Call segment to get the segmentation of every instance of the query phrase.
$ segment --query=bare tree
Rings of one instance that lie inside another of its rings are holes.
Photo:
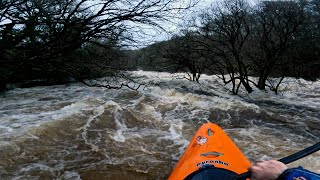
[[[207,39],[204,42],[209,45],[206,46],[214,56],[217,56],[219,60],[213,62],[215,69],[220,70],[221,77],[226,84],[232,81],[233,87],[232,93],[237,94],[240,86],[243,85],[248,92],[252,92],[252,88],[250,87],[248,75],[248,66],[245,61],[244,52],[245,45],[250,34],[251,24],[249,13],[249,6],[244,0],[225,0],[222,4],[215,6],[208,12],[202,15],[202,25],[200,33]],[[226,80],[225,74],[229,74],[230,80]]]
[[[192,32],[185,32],[185,34],[184,35],[180,37],[176,37],[172,38],[170,43],[166,49],[166,53],[164,56],[167,60],[166,64],[170,64],[175,66],[175,71],[182,71],[187,73],[189,77],[187,79],[198,82],[202,73],[205,71],[207,64],[206,58],[202,56],[201,52],[201,48],[198,43],[198,35]]]
[[[285,54],[288,49],[292,43],[298,30],[304,19],[304,15],[303,4],[298,2],[292,1],[262,1],[258,6],[255,13],[253,14],[255,21],[253,32],[251,37],[251,41],[252,47],[248,47],[248,55],[252,61],[256,72],[258,72],[259,82],[255,85],[261,90],[265,89],[267,80],[272,74],[277,67],[282,67],[280,62],[284,62]]]

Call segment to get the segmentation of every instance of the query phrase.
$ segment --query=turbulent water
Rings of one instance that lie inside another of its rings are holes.
[[[253,162],[265,159],[277,159],[295,152],[320,141],[320,81],[312,82],[289,79],[281,87],[280,95],[256,90],[250,95],[242,93],[241,97],[231,95],[227,87],[221,85],[219,79],[214,76],[201,76],[200,84],[191,82],[183,78],[184,74],[173,74],[137,71],[133,73],[137,80],[147,85],[137,91],[127,89],[115,90],[87,87],[80,84],[73,84],[60,86],[40,87],[12,90],[0,96],[0,179],[166,179],[179,159],[191,138],[201,124],[210,121],[220,125],[235,142],[246,156]],[[320,154],[319,152],[293,163],[289,166],[300,165],[313,171],[320,171]]]

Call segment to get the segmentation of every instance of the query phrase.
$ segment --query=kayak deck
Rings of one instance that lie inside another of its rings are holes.
[[[202,125],[197,132],[190,142],[190,143],[169,177],[169,180],[178,180],[185,179],[189,175],[197,171],[201,168],[206,167],[213,167],[228,170],[238,174],[244,173],[251,164],[247,158],[243,154],[228,136],[220,127],[215,124],[211,123],[207,123]]]

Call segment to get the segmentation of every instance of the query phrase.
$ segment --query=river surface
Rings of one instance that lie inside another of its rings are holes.
[[[38,87],[12,90],[0,96],[0,179],[121,179],[166,179],[184,151],[193,135],[202,124],[209,121],[220,125],[252,162],[268,159],[276,159],[284,157],[320,141],[320,81],[310,82],[303,80],[286,79],[278,96],[271,92],[263,92],[256,89],[252,94],[240,93],[241,97],[232,95],[226,86],[221,85],[221,81],[216,76],[201,76],[200,84],[186,80],[183,74],[175,74],[137,71],[132,73],[136,80],[147,85],[136,91],[127,89],[115,90],[100,88],[92,88],[79,84],[74,84],[44,87]],[[293,167],[299,165],[313,171],[320,171],[320,153],[318,152],[289,165]]]

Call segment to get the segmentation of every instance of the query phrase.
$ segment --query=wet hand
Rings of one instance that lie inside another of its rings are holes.
[[[248,168],[248,169],[251,173],[251,180],[276,180],[288,167],[284,164],[281,162],[274,160],[268,160],[270,161],[265,161],[257,163]]]

